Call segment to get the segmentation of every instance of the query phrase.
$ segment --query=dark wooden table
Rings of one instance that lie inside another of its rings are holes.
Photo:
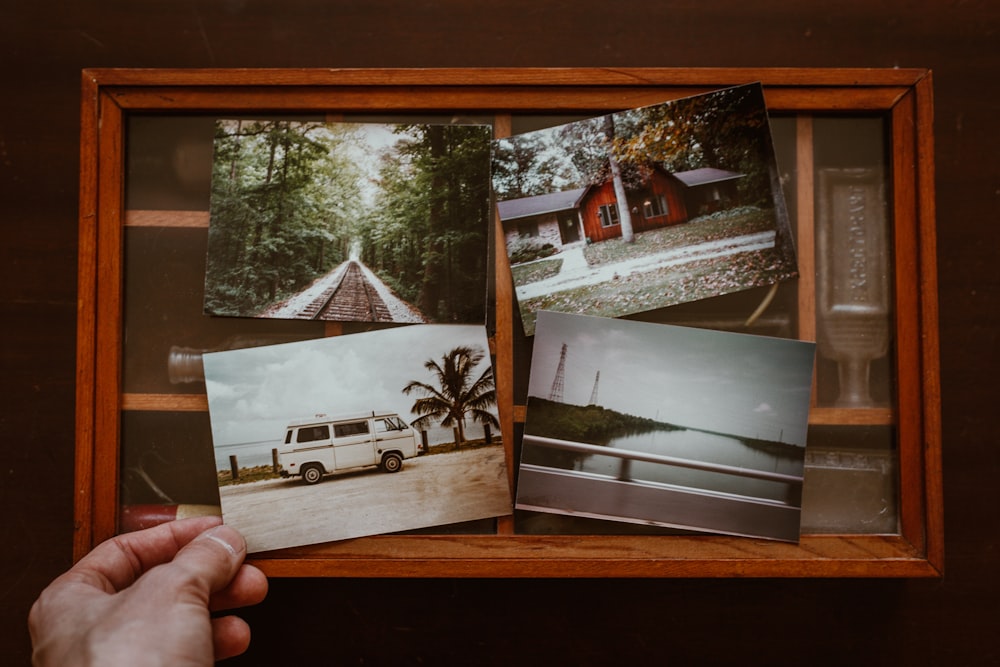
[[[489,4],[449,0],[427,3],[278,0],[212,2],[60,3],[44,0],[10,6],[1,27],[0,54],[7,78],[0,107],[0,267],[2,483],[3,530],[0,657],[5,665],[28,662],[27,610],[42,586],[70,565],[72,523],[76,249],[80,70],[85,67],[177,67],[668,66],[928,67],[934,70],[945,492],[946,576],[942,581],[682,580],[647,581],[367,580],[275,580],[267,602],[245,613],[256,634],[251,652],[232,664],[336,663],[341,664],[833,664],[982,665],[1000,663],[998,634],[1000,489],[1000,455],[991,422],[997,396],[1000,222],[1000,95],[994,83],[1000,70],[1000,6],[988,2],[875,3],[852,0],[832,8],[772,2],[675,3],[645,0],[628,3],[526,1]]]

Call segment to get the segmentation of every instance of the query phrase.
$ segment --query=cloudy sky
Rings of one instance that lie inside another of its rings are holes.
[[[814,356],[814,343],[658,324],[564,314],[544,311],[539,313],[535,338],[529,389],[529,395],[548,398],[556,375],[562,343],[567,345],[563,402],[586,406],[593,390],[596,372],[600,372],[597,404],[613,410],[681,425],[736,435],[761,438],[805,445]]]
[[[437,386],[435,378],[422,364],[433,357],[440,364],[441,357],[460,344],[480,348],[486,356],[474,373],[477,378],[490,364],[485,327],[470,325],[420,325],[332,337],[296,343],[205,354],[204,362],[211,423],[215,446],[281,439],[288,421],[321,413],[330,415],[383,409],[395,411],[410,422],[416,417],[409,410],[419,395],[405,396],[401,390],[411,379]]]

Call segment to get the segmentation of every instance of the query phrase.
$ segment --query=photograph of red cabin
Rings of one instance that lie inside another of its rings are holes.
[[[797,276],[797,263],[761,86],[751,84],[493,139],[491,150],[491,183],[525,335],[532,335],[538,311],[551,311],[613,318],[775,284]]]
[[[507,243],[522,237],[536,238],[557,248],[583,241],[595,243],[622,236],[620,214],[612,180],[602,184],[498,202],[498,208]],[[744,175],[736,172],[713,168],[702,168],[671,174],[656,167],[643,187],[626,192],[634,231],[641,232],[686,222],[692,218],[738,204],[737,183]]]

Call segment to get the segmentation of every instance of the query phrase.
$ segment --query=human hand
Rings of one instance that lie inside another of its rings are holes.
[[[243,563],[247,548],[241,535],[215,517],[201,517],[171,522],[140,531],[120,535],[101,544],[53,582],[41,594],[29,613],[29,628],[34,648],[33,661],[36,667],[55,665],[211,665],[213,661],[241,654],[249,646],[250,628],[243,620],[231,615],[212,619],[210,612],[259,603],[267,593],[267,580],[259,569]]]

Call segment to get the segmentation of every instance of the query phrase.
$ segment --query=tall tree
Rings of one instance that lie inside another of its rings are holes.
[[[579,186],[604,184],[610,176],[607,157],[607,145],[603,117],[598,117],[565,125],[557,130],[556,134],[578,175]]]
[[[394,150],[383,157],[379,173],[379,205],[372,210],[361,236],[364,261],[403,298],[418,307],[431,321],[481,321],[485,311],[486,250],[489,216],[488,202],[489,172],[489,128],[482,126],[442,125],[399,126],[396,131],[401,137]]]
[[[712,167],[736,171],[744,175],[739,184],[743,201],[748,204],[766,205],[772,195],[768,165],[773,160],[768,150],[769,142],[766,110],[760,86],[739,86],[704,95],[680,99],[665,104],[642,108],[616,114],[616,137],[613,151],[620,164],[638,168],[647,174],[653,164],[659,164],[669,171],[682,171],[704,167]]]
[[[581,186],[580,175],[558,139],[557,133],[547,132],[530,132],[495,142],[492,157],[491,181],[498,200],[509,200],[550,193]]]
[[[465,442],[465,422],[467,414],[476,422],[499,428],[499,421],[490,409],[496,405],[496,395],[492,365],[488,364],[486,369],[476,378],[473,373],[486,356],[480,349],[460,345],[442,356],[440,363],[433,359],[428,359],[423,366],[434,375],[437,385],[413,380],[402,389],[404,394],[409,395],[414,392],[421,395],[411,407],[411,412],[421,416],[412,423],[418,429],[427,428],[432,421],[439,420],[440,426],[457,428],[459,446]]]
[[[613,149],[615,138],[615,127],[614,116],[609,114],[605,116],[604,124],[605,142],[608,148],[607,155],[608,163],[618,208],[621,231],[623,242],[632,243],[635,239],[632,220],[622,175],[622,171]]]
[[[286,121],[223,121],[217,122],[206,289],[206,308],[215,314],[234,315],[255,314],[275,301],[299,289],[340,261],[344,236],[349,234],[357,193],[357,176],[338,155],[343,138],[322,123],[302,123]]]
[[[430,191],[429,222],[435,233],[427,235],[424,262],[424,269],[417,306],[423,311],[436,319],[439,315],[440,302],[444,279],[445,244],[444,235],[439,232],[447,228],[449,209],[449,201],[445,193],[447,175],[443,167],[449,146],[445,136],[445,127],[441,125],[425,126],[423,131],[427,149],[426,159],[430,165]]]

